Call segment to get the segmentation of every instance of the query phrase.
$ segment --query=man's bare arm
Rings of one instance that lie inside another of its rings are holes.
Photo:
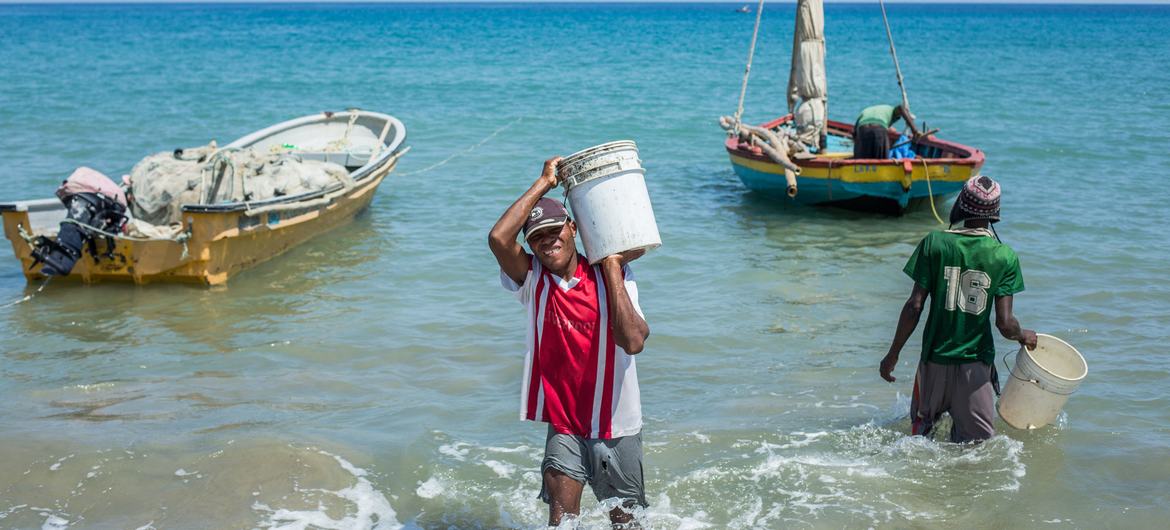
[[[930,292],[915,283],[912,292],[902,308],[894,337],[887,354],[882,360],[879,367],[879,372],[882,378],[890,382],[896,381],[896,377],[892,373],[897,364],[900,353],[909,338],[917,326],[927,298]]]
[[[601,265],[602,273],[608,295],[608,308],[610,321],[613,327],[615,343],[628,353],[632,355],[640,353],[644,347],[644,343],[649,335],[649,328],[646,322],[636,311],[625,285],[622,269],[623,264],[637,257],[633,256],[612,255],[606,258]]]
[[[523,283],[528,271],[529,261],[524,249],[517,241],[517,237],[524,225],[530,212],[540,198],[557,185],[556,166],[562,157],[553,157],[545,162],[541,175],[525,193],[510,206],[495,224],[489,233],[488,244],[502,270],[516,283]]]
[[[996,327],[1004,338],[1016,341],[1025,346],[1030,350],[1035,350],[1037,343],[1037,337],[1035,332],[1029,329],[1022,328],[1013,313],[1013,295],[995,297],[996,321]]]
[[[921,131],[918,129],[913,116],[904,106],[900,105],[897,108],[897,113],[906,123],[911,130],[914,139],[916,139],[922,135]]]

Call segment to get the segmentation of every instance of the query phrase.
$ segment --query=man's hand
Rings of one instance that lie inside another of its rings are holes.
[[[1033,330],[1027,329],[1022,329],[1019,337],[1018,342],[1029,350],[1036,350],[1038,340],[1037,335]]]
[[[898,361],[898,355],[888,354],[881,360],[879,371],[882,378],[889,382],[895,382],[897,378],[891,374],[895,368]]]
[[[556,187],[559,182],[559,178],[557,174],[557,166],[564,158],[560,156],[554,156],[544,162],[542,173],[536,182],[546,184],[551,189]]]
[[[613,261],[617,263],[619,267],[627,264],[637,259],[646,253],[646,249],[636,249],[608,256],[602,261]]]

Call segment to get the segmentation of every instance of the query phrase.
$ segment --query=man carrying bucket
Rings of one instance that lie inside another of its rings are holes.
[[[880,374],[888,382],[896,381],[892,374],[903,346],[917,326],[926,298],[930,297],[930,310],[923,336],[922,352],[916,375],[911,405],[912,435],[929,435],[942,412],[950,412],[953,422],[949,440],[958,443],[984,440],[994,435],[994,396],[998,389],[998,376],[994,367],[995,349],[990,325],[991,301],[995,306],[996,326],[1002,335],[1031,349],[1036,348],[1037,336],[1032,330],[1022,329],[1012,312],[1013,295],[1024,290],[1018,257],[1011,248],[999,241],[992,224],[1000,220],[1000,185],[989,177],[977,175],[966,182],[951,211],[951,225],[963,221],[963,228],[929,233],[919,244],[903,270],[915,283],[909,298],[904,305],[889,352],[880,363]]]
[[[528,346],[521,386],[521,419],[548,423],[540,498],[549,504],[549,525],[559,525],[564,514],[578,515],[584,484],[589,483],[598,500],[618,499],[620,504],[609,512],[613,525],[631,523],[632,516],[626,508],[647,505],[643,483],[640,396],[633,354],[641,352],[650,331],[638,304],[638,292],[628,262],[643,254],[639,251],[610,256],[593,266],[576,250],[576,226],[561,202],[543,196],[558,184],[557,166],[560,156],[546,161],[541,176],[499,219],[489,234],[489,246],[500,265],[502,286],[514,293],[527,310]],[[532,254],[528,254],[516,239],[521,230]]]

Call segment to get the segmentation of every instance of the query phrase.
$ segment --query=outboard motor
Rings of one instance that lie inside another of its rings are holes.
[[[68,210],[67,219],[61,222],[56,240],[40,235],[33,242],[33,267],[43,262],[44,266],[41,271],[44,275],[68,275],[83,252],[83,247],[88,248],[95,261],[99,258],[96,243],[98,238],[104,239],[106,243],[106,255],[111,256],[116,242],[108,234],[115,234],[121,231],[127,219],[125,215],[127,204],[125,193],[118,185],[101,173],[86,167],[80,167],[58,189],[56,194]]]

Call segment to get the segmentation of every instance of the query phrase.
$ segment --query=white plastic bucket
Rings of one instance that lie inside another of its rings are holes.
[[[1072,393],[1076,391],[1088,372],[1087,364],[1082,355],[1072,346],[1060,339],[1049,335],[1038,334],[1037,349],[1029,351],[1022,346],[1016,358],[1016,362],[998,403],[999,416],[1011,426],[1020,429],[1033,429],[1042,427],[1054,421]]]
[[[641,167],[636,144],[626,140],[607,143],[583,150],[566,157],[558,166],[557,170],[565,187],[568,201],[580,233],[590,263],[594,264],[613,254],[640,249],[650,250],[662,244],[646,187],[643,168]]]

